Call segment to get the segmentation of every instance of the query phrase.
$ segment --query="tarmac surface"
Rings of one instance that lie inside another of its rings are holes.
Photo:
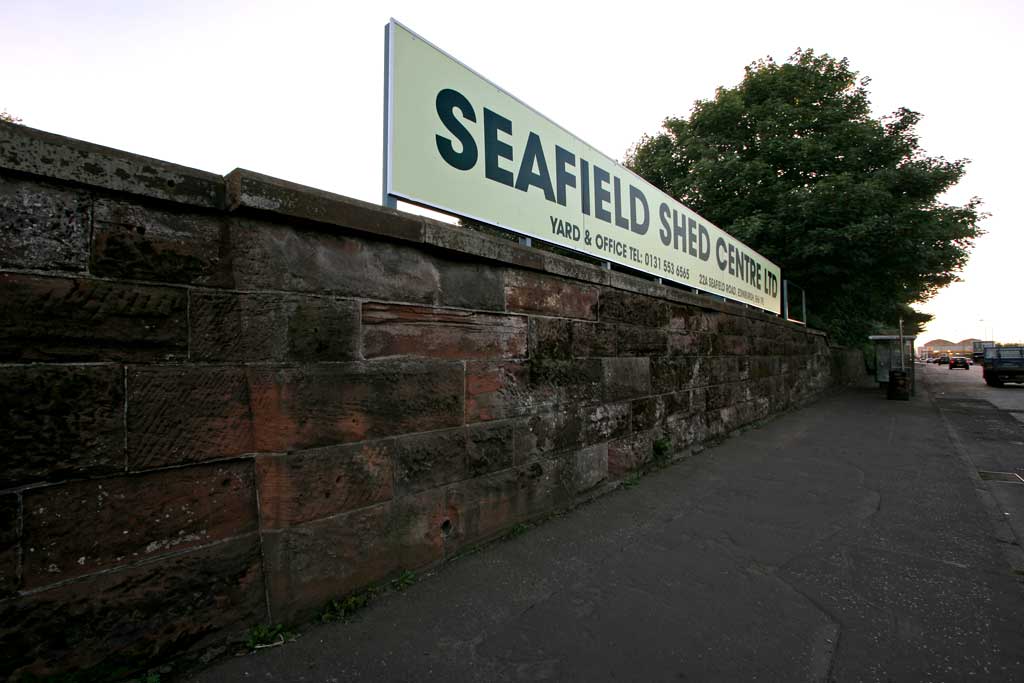
[[[585,506],[441,567],[406,590],[383,596],[349,622],[308,627],[294,642],[221,662],[187,680],[205,683],[225,681],[966,681],[1024,681],[1024,563],[1019,541],[1024,521],[1024,483],[989,475],[1024,473],[1024,401],[1024,386],[986,387],[978,367],[965,371],[918,365],[918,394],[909,402],[887,401],[876,385],[847,389],[742,433]]]

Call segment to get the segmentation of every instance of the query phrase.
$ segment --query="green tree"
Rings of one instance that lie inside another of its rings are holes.
[[[930,317],[913,311],[908,304],[925,300],[956,279],[980,230],[980,200],[975,197],[962,206],[947,205],[938,198],[963,177],[967,161],[925,155],[914,131],[921,114],[902,108],[880,120],[871,117],[867,86],[870,81],[851,70],[847,61],[800,49],[783,65],[766,58],[750,64],[738,86],[718,89],[714,99],[696,102],[689,118],[667,118],[661,133],[643,138],[627,156],[627,166],[780,265],[785,278],[806,288],[811,324],[826,329],[839,341],[862,342],[867,333],[895,325],[900,316],[912,325]]]

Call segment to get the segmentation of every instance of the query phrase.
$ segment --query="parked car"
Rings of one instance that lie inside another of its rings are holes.
[[[986,382],[989,386],[1001,387],[1006,382],[1024,383],[1024,347],[991,347],[985,349],[983,375]]]
[[[949,359],[948,369],[961,368],[968,370],[970,369],[970,365],[967,358],[962,356],[956,356]]]
[[[949,356],[940,356],[937,361],[937,363],[944,364],[948,364],[950,359]]]

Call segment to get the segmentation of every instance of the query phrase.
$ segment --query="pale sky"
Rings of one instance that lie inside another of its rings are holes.
[[[879,117],[903,105],[925,115],[917,130],[929,155],[972,159],[965,179],[944,199],[953,204],[980,195],[990,216],[962,278],[921,308],[937,316],[920,338],[1024,340],[1024,323],[1015,274],[1024,268],[1024,211],[1018,201],[1023,144],[1018,129],[1024,105],[1018,69],[1024,61],[1024,4],[998,0],[973,2],[869,0],[854,3],[778,1],[569,3],[395,2],[390,3],[121,0],[0,0],[0,109],[22,118],[29,126],[221,174],[240,167],[368,201],[381,201],[384,27],[391,16],[606,154],[620,160],[642,134],[656,132],[665,116],[686,116],[695,100],[713,97],[715,88],[740,82],[745,64],[767,55],[783,62],[798,46],[849,59],[854,70],[871,77],[870,98]]]

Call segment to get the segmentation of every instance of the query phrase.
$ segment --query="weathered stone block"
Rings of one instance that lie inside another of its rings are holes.
[[[100,361],[113,360],[146,361],[184,359],[187,355],[186,291],[180,289],[115,283],[96,280],[55,278],[15,274],[0,274],[0,317],[5,323],[0,329],[0,360]]]
[[[599,292],[597,288],[531,272],[510,270],[505,275],[505,299],[508,310],[567,318],[596,319]]]
[[[398,437],[387,442],[395,460],[395,478],[398,494],[403,495],[433,488],[464,479],[468,477],[467,434],[464,428]]]
[[[669,305],[666,301],[652,297],[613,289],[606,289],[601,291],[600,304],[600,318],[602,322],[619,322],[650,327],[666,327],[670,319],[670,310]]]
[[[659,426],[663,423],[665,416],[665,406],[661,396],[649,396],[632,401],[631,408],[631,430],[635,432],[650,430]]]
[[[265,211],[306,221],[314,221],[417,242],[423,240],[423,220],[420,216],[382,208],[378,205],[241,169],[235,169],[226,178],[229,205],[232,210],[245,209]]]
[[[19,550],[20,546],[20,503],[18,495],[13,493],[0,494],[0,600],[17,591],[21,586]]]
[[[435,260],[440,276],[440,292],[438,303],[445,306],[483,310],[505,311],[504,284],[504,269],[491,263],[480,264],[467,260],[457,260],[438,256]]]
[[[359,304],[353,301],[331,298],[281,294],[247,294],[192,291],[190,295],[191,351],[193,360],[213,361],[228,360],[251,362],[268,361],[343,361],[359,359]]]
[[[622,479],[630,473],[638,470],[645,466],[652,459],[653,447],[653,434],[649,431],[641,431],[619,438],[608,443],[607,459],[608,477],[614,480]]]
[[[527,317],[500,315],[453,309],[440,309],[427,307],[364,303],[362,313],[364,355],[368,358],[386,356],[411,355],[455,359],[524,358],[527,350]]]
[[[687,356],[676,356],[664,358],[650,358],[651,390],[656,393],[665,393],[689,388],[698,384],[701,377],[701,366],[708,361],[699,357]]]
[[[221,216],[186,210],[179,211],[156,209],[129,202],[101,199],[95,203],[92,243],[91,272],[105,277],[220,287],[232,287],[230,236],[226,219]]]
[[[583,410],[566,407],[522,418],[515,422],[515,463],[522,464],[540,457],[581,448],[583,444]]]
[[[248,453],[254,450],[252,415],[250,411],[249,388],[245,369],[232,367],[163,366],[129,368],[127,421],[128,431],[128,461],[130,469],[135,470],[214,459]]]
[[[468,422],[509,418],[545,410],[561,403],[572,402],[589,403],[601,398],[602,360],[596,359],[561,361],[545,359],[538,359],[525,362],[491,362],[481,361],[466,363],[466,417]]]
[[[515,459],[514,446],[514,426],[512,422],[488,423],[471,425],[466,428],[468,440],[467,445],[467,474],[471,477],[477,477],[511,467]]]
[[[545,253],[538,250],[521,246],[512,241],[473,229],[464,228],[428,218],[424,218],[424,239],[425,243],[448,250],[469,254],[489,260],[529,269],[543,270],[545,262]]]
[[[608,443],[600,443],[581,450],[572,455],[572,483],[573,491],[578,494],[593,488],[607,479],[609,471],[609,456]]]
[[[651,393],[650,359],[642,356],[642,358],[608,358],[603,360],[603,376],[604,396],[606,400],[614,401],[642,396]]]
[[[736,335],[730,335],[721,337],[721,349],[723,354],[730,355],[745,355],[750,353],[751,343],[748,337]]]
[[[272,618],[277,621],[289,621],[307,618],[324,607],[329,600],[345,595],[385,576],[397,567],[395,548],[386,542],[391,511],[390,503],[385,503],[283,530],[263,532],[262,540]]]
[[[619,334],[618,325],[602,323],[580,322],[572,322],[572,355],[578,357],[606,357],[618,355],[619,343]]]
[[[107,479],[75,482],[27,491],[24,495],[24,583],[27,588],[37,588],[68,579],[253,532],[257,529],[255,489],[251,463],[242,462],[203,466]]]
[[[234,219],[231,224],[231,242],[234,246],[233,269],[236,285],[240,289],[268,289],[329,294],[414,303],[436,304],[440,298],[441,278],[434,259],[418,249],[405,245],[353,237],[298,230],[293,227],[243,219]]]
[[[0,489],[34,482],[124,471],[124,381],[122,368],[115,366],[49,366],[0,366],[0,463]]]
[[[262,529],[277,529],[289,527],[390,500],[393,495],[394,468],[388,441],[378,441],[289,453],[285,455],[256,457],[256,473]]]
[[[220,209],[224,206],[224,179],[217,175],[37,130],[21,125],[0,123],[0,166],[15,171],[176,202]]]
[[[492,538],[515,524],[551,511],[568,501],[570,493],[559,470],[563,465],[557,461],[542,459],[483,477],[454,484],[447,488],[447,514],[451,524],[445,543],[446,553],[453,553],[469,545]]]
[[[83,272],[87,268],[89,248],[90,200],[85,192],[67,190],[48,185],[0,177],[0,266],[16,268],[72,272]]]
[[[570,359],[573,355],[573,321],[557,318],[529,317],[529,352],[530,358]]]
[[[424,568],[444,560],[445,548],[445,539],[450,526],[446,527],[444,521],[449,520],[446,502],[446,489],[435,489],[396,499],[391,505],[391,516],[389,521],[387,542],[393,545],[395,552],[396,570]]]
[[[619,355],[636,356],[648,355],[653,356],[662,355],[668,353],[668,332],[662,329],[622,324],[616,326],[618,341],[617,350]]]
[[[31,674],[43,680],[50,676],[75,674],[83,681],[117,681],[151,666],[154,656],[165,658],[227,638],[240,640],[246,629],[267,619],[258,540],[256,533],[238,539],[118,571],[101,573],[0,604],[0,677],[18,680]]]
[[[279,452],[459,426],[463,420],[463,364],[456,362],[381,361],[284,368],[250,368],[256,450]]]
[[[383,579],[399,569],[415,569],[442,560],[444,551],[442,526],[445,519],[444,490],[440,489],[347,513],[284,530],[263,532],[263,544],[272,617],[276,621],[299,620],[311,616],[322,609],[328,602]]]
[[[670,425],[669,435],[674,449],[678,450],[684,448],[705,443],[712,435],[708,426],[713,419],[706,411],[693,414],[684,420],[680,420]]]
[[[573,324],[573,353],[578,357],[628,355],[632,356],[665,354],[668,350],[668,334],[665,330],[648,327],[613,323],[593,323],[579,322]]]
[[[707,401],[707,409],[710,411],[715,411],[729,404],[731,396],[730,385],[722,384],[718,384],[707,387],[706,393]]]
[[[626,434],[631,428],[631,407],[629,402],[603,404],[592,407],[581,408],[582,444],[587,445],[610,440]]]
[[[692,332],[682,333],[668,332],[668,346],[670,354],[679,355],[698,355],[705,356],[712,353],[714,345],[714,335],[708,333]]]

